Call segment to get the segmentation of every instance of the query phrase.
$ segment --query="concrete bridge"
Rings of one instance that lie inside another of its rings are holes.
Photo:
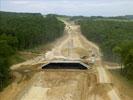
[[[42,69],[78,69],[85,70],[90,68],[90,66],[86,64],[81,61],[74,61],[68,60],[64,61],[58,60],[53,60],[55,61],[51,61],[43,65],[42,64]]]

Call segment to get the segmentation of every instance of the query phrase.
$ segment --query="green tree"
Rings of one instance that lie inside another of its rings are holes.
[[[133,80],[133,23],[132,21],[128,21],[106,20],[100,20],[82,19],[84,20],[80,20],[79,23],[81,26],[81,30],[84,36],[85,36],[90,40],[94,42],[99,45],[104,56],[104,60],[111,61],[120,62],[120,63],[122,67],[122,71],[121,71],[123,75],[127,77],[128,79]]]
[[[10,75],[9,74],[9,63],[8,59],[13,53],[14,55],[14,51],[11,46],[9,46],[5,41],[1,41],[0,39],[0,90],[2,90],[2,88],[6,86],[9,82]]]
[[[17,50],[21,50],[35,47],[42,44],[47,44],[45,43],[51,42],[63,35],[64,27],[64,23],[58,20],[55,16],[49,15],[45,17],[39,13],[22,13],[4,12],[0,11],[0,90],[2,90],[9,82],[10,74],[10,68],[9,70],[10,63],[9,58],[13,55],[14,55]]]

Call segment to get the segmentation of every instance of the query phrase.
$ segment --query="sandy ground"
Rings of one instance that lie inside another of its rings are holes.
[[[80,30],[80,26],[74,24],[69,22],[63,21],[66,25],[65,30],[65,36],[58,40],[60,40],[60,41],[56,43],[52,50],[49,51],[45,54],[35,58],[19,64],[12,66],[11,69],[19,74],[18,72],[21,72],[21,74],[16,76],[20,76],[18,79],[21,77],[21,81],[19,82],[14,82],[8,87],[0,94],[0,100],[122,100],[119,95],[119,91],[118,90],[117,92],[115,87],[111,85],[112,83],[106,71],[106,67],[104,67],[101,63],[101,56],[99,48],[93,43],[89,41],[81,34]],[[64,60],[62,59],[75,60],[81,60],[82,57],[85,56],[87,57],[86,61],[89,62],[89,58],[90,58],[92,54],[95,54],[95,64],[89,69],[84,71],[80,70],[38,70],[41,67],[36,65],[38,64],[53,60],[58,59]],[[31,77],[28,80],[24,77],[29,77],[27,76]],[[33,72],[34,70],[34,74],[30,74]],[[4,96],[4,98],[1,97]]]

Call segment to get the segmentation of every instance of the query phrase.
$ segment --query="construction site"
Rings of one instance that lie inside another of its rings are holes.
[[[47,51],[46,53],[22,63],[11,66],[12,74],[15,78],[11,85],[8,86],[0,95],[0,100],[131,100],[131,98],[123,97],[121,95],[118,88],[113,84],[113,81],[108,73],[107,69],[107,65],[103,64],[102,55],[100,50],[98,46],[90,41],[89,41],[81,34],[80,27],[81,26],[77,25],[73,22],[62,20],[65,24],[64,36],[63,36],[54,43],[54,45],[51,50]]]

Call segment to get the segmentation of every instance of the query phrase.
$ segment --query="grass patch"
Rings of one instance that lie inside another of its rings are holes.
[[[33,58],[39,55],[34,53],[28,52],[17,52],[16,54],[11,56],[9,59],[9,61],[11,65],[20,63]]]
[[[129,80],[125,77],[123,77],[125,76],[121,74],[121,70],[119,69],[115,69],[117,70],[110,70],[110,72],[119,78],[129,86],[131,86],[133,89],[132,83],[133,85],[133,80]]]
[[[116,88],[117,86],[117,89],[121,92],[119,92],[122,99],[123,97],[123,100],[132,100],[133,96],[132,94],[133,92],[133,84],[132,86],[133,82],[132,80],[127,80],[127,78],[123,76],[120,72],[120,68],[119,70],[109,70],[109,73],[112,81],[115,86]]]
[[[22,51],[25,52],[30,52],[36,54],[42,54],[46,53],[46,51],[50,50],[53,46],[55,44],[53,44],[55,41],[51,42],[50,42],[46,44],[42,44],[30,49],[26,49]]]
[[[10,57],[10,63],[11,65],[19,63],[25,61],[25,58],[19,55],[21,54],[18,53]]]

